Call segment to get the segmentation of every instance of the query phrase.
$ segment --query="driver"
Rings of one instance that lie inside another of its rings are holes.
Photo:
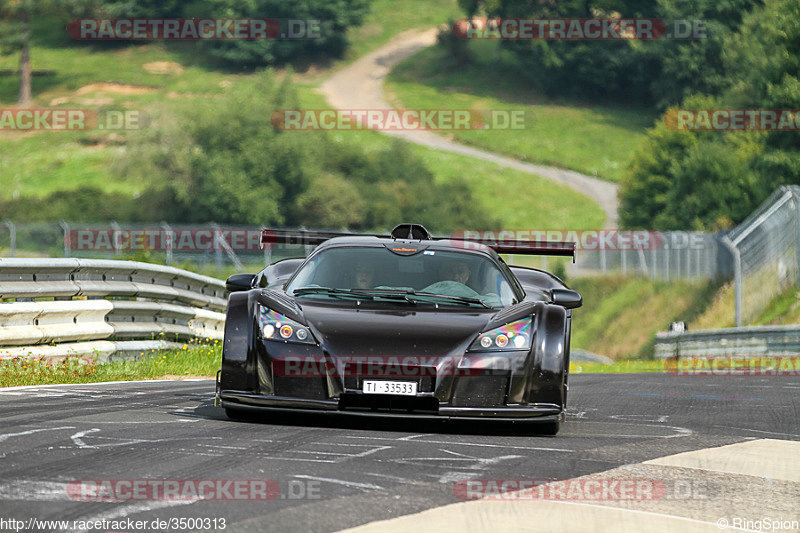
[[[443,267],[442,272],[443,279],[450,280],[466,285],[471,273],[466,263],[459,261],[447,262]]]
[[[374,270],[370,265],[364,263],[360,263],[355,267],[354,280],[354,288],[359,289],[366,289],[373,288]]]

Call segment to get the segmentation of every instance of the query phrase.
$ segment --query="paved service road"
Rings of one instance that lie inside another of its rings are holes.
[[[227,421],[222,410],[213,406],[213,382],[144,382],[76,385],[0,390],[0,518],[76,520],[182,518],[225,518],[227,531],[333,531],[457,502],[453,484],[465,479],[569,479],[682,452],[760,439],[800,440],[800,384],[795,377],[679,377],[667,375],[575,375],[571,378],[570,413],[558,437],[538,437],[521,428],[502,425],[407,421],[395,419],[327,418],[294,415],[268,418],[259,422]],[[76,501],[82,496],[68,492],[74,480],[141,480],[274,479],[281,494],[271,501]]]
[[[436,42],[436,29],[422,32],[411,30],[402,33],[385,45],[338,71],[320,87],[331,105],[339,109],[391,109],[384,96],[383,82],[393,67],[398,63]],[[385,133],[403,138],[404,140],[436,149],[486,160],[502,166],[538,175],[576,190],[597,202],[606,214],[605,228],[616,228],[618,204],[616,184],[569,170],[529,163],[455,142],[428,131],[415,130],[411,131],[389,131]]]

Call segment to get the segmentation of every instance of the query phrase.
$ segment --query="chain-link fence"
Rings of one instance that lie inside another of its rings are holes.
[[[6,221],[0,223],[0,257],[69,257],[103,259],[132,259],[178,266],[189,264],[201,266],[215,266],[218,271],[232,266],[241,271],[245,266],[262,265],[277,258],[303,255],[304,248],[276,245],[267,250],[260,248],[261,227],[211,224],[190,225],[148,224],[122,225],[116,222],[92,224],[82,223],[16,223]]]
[[[571,277],[614,272],[667,281],[734,277],[736,288],[736,325],[747,324],[756,318],[774,298],[799,281],[800,275],[800,186],[785,186],[778,190],[741,224],[726,234],[681,231],[661,232],[654,231],[630,232],[611,230],[591,230],[559,233],[560,239],[578,242],[576,264],[566,264],[566,272]],[[143,260],[181,266],[190,263],[197,265],[215,265],[218,271],[232,266],[239,270],[265,264],[280,258],[301,256],[310,250],[301,246],[274,245],[266,250],[259,248],[261,227],[210,224],[196,225],[142,224],[121,226],[117,224],[19,223],[0,221],[0,256],[110,258]],[[561,259],[543,257],[525,265],[553,269]],[[530,239],[531,231],[525,233],[524,239]]]
[[[194,225],[98,223],[14,223],[7,221],[0,226],[0,256],[27,255],[75,257],[106,259],[141,259],[175,265],[189,262],[200,265],[216,265],[219,270],[229,265],[239,268],[244,264],[261,263],[279,257],[303,255],[304,247],[276,245],[265,251],[259,247],[261,228],[252,226],[205,224]],[[646,276],[658,280],[703,279],[732,275],[730,253],[721,243],[721,236],[699,232],[669,231],[628,232],[612,230],[586,230],[575,232],[558,232],[549,239],[578,241],[577,263],[568,265],[568,275],[576,277],[592,274],[614,272]],[[547,269],[559,261],[542,257],[535,261],[518,261]],[[637,239],[637,233],[643,234],[643,239]],[[533,238],[525,234],[522,239]]]
[[[734,229],[726,233],[714,234],[695,232],[656,232],[661,238],[660,245],[639,249],[600,249],[580,252],[578,262],[569,272],[575,276],[591,273],[621,272],[664,280],[727,277],[733,276],[735,284],[735,321],[737,326],[749,324],[761,314],[772,300],[800,281],[800,186],[784,186],[777,190],[753,213]]]
[[[800,186],[784,186],[773,193],[754,213],[728,234],[725,241],[731,251],[736,291],[736,325],[740,326],[751,322],[765,309],[771,300],[799,281],[800,273]]]
[[[667,281],[682,279],[708,279],[730,276],[732,272],[730,251],[723,244],[723,234],[715,234],[700,232],[674,231],[662,232],[648,231],[649,239],[641,246],[632,240],[625,246],[599,246],[594,249],[578,249],[576,263],[568,268],[568,273],[574,277],[611,272],[641,276]]]

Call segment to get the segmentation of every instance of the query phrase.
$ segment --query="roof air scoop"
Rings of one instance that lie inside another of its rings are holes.
[[[392,239],[415,240],[431,240],[431,236],[425,227],[419,224],[404,223],[398,225],[392,230],[391,235]]]

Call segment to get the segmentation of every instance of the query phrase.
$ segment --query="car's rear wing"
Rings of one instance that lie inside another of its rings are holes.
[[[499,254],[540,255],[563,256],[572,257],[574,262],[576,245],[574,242],[556,241],[541,241],[503,240],[499,242],[483,242],[479,239],[470,239],[470,242],[478,242],[487,246],[493,249]]]
[[[531,241],[525,240],[485,238],[474,238],[470,236],[432,237],[424,227],[418,224],[400,224],[393,229],[390,235],[359,233],[329,232],[306,230],[263,229],[261,237],[261,248],[277,244],[316,246],[330,239],[337,237],[372,236],[382,238],[390,238],[408,240],[448,240],[463,243],[467,248],[469,244],[480,244],[491,248],[499,254],[530,255],[543,255],[572,257],[574,263],[576,244],[572,242],[535,240]]]
[[[261,238],[261,248],[271,245],[277,244],[296,245],[304,245],[315,246],[335,237],[352,236],[367,236],[367,234],[363,234],[336,232],[324,232],[309,230],[262,229]]]

